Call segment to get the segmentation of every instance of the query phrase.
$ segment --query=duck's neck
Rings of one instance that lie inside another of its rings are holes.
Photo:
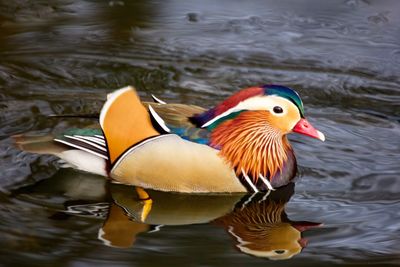
[[[266,112],[260,111],[245,112],[238,115],[235,119],[226,121],[217,126],[211,133],[211,146],[220,149],[220,155],[227,160],[235,170],[237,175],[240,176],[245,174],[249,177],[256,186],[261,175],[277,186],[281,186],[289,182],[295,173],[295,161],[292,149],[285,135],[280,134],[278,130],[270,126],[266,118]]]

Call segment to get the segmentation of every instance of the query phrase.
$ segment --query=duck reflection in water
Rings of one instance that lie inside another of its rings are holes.
[[[128,248],[134,246],[138,235],[161,230],[166,231],[168,226],[173,226],[209,223],[218,227],[222,227],[232,238],[235,246],[240,252],[257,257],[263,257],[274,260],[287,259],[301,252],[307,242],[302,236],[303,231],[321,224],[302,221],[291,221],[285,212],[285,205],[290,199],[294,192],[294,184],[289,184],[274,191],[250,195],[240,194],[189,194],[169,193],[143,189],[136,187],[110,183],[100,177],[83,173],[79,173],[66,169],[62,169],[53,177],[19,189],[12,192],[15,197],[28,199],[46,206],[55,206],[54,200],[60,201],[60,196],[64,196],[63,211],[52,215],[54,219],[67,219],[73,216],[86,216],[106,219],[98,232],[98,237],[105,245],[121,248]],[[52,203],[44,203],[44,198]]]
[[[307,240],[302,237],[302,232],[310,228],[319,226],[321,224],[303,221],[299,222],[289,220],[285,212],[285,206],[294,192],[294,185],[290,184],[275,191],[250,195],[185,195],[143,190],[122,185],[111,185],[110,190],[114,201],[110,208],[108,216],[103,226],[99,232],[99,237],[107,245],[118,247],[131,247],[135,243],[136,237],[139,233],[157,231],[161,226],[209,223],[224,228],[233,239],[236,247],[241,252],[258,257],[263,257],[274,260],[288,259],[299,253],[307,245]],[[132,197],[132,192],[135,192],[135,197]]]

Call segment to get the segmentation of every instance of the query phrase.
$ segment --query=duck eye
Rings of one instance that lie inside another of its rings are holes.
[[[285,250],[275,250],[275,253],[278,254],[284,254],[285,252]]]
[[[273,108],[273,112],[278,114],[283,112],[283,110],[280,106],[276,106]]]

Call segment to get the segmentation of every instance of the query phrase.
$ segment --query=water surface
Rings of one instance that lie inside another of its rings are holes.
[[[2,171],[0,178],[0,260],[4,265],[63,266],[162,266],[169,265],[184,266],[269,265],[273,266],[348,265],[400,265],[400,197],[400,104],[400,1],[351,0],[345,1],[251,1],[134,1],[17,1],[0,1],[0,164]],[[27,132],[42,134],[59,132],[70,127],[82,127],[93,122],[82,119],[48,119],[48,114],[97,113],[107,93],[129,84],[134,85],[145,100],[152,93],[169,102],[191,103],[209,107],[241,88],[262,83],[282,84],[296,89],[302,97],[309,120],[328,136],[325,144],[299,136],[291,136],[298,160],[300,181],[296,185],[295,192],[284,206],[285,222],[311,222],[324,224],[303,231],[302,238],[308,239],[308,245],[288,260],[273,261],[247,254],[240,250],[234,235],[217,219],[230,214],[248,200],[249,196],[221,197],[218,201],[230,208],[207,220],[165,226],[154,232],[159,220],[136,228],[134,242],[125,248],[114,246],[98,234],[107,221],[107,215],[117,202],[109,185],[103,180],[77,172],[61,169],[55,158],[30,154],[16,149],[10,136]]]

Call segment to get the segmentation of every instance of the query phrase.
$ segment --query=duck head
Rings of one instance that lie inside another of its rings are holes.
[[[285,184],[295,175],[296,167],[294,155],[286,136],[290,133],[298,133],[324,141],[326,137],[306,120],[302,100],[296,91],[287,87],[275,85],[265,85],[257,87],[251,87],[240,91],[213,108],[192,118],[196,124],[209,130],[211,134],[209,145],[220,150],[220,155],[226,159],[235,169],[238,175],[242,175],[250,178],[255,185],[261,179],[268,180],[276,186],[281,186]]]

